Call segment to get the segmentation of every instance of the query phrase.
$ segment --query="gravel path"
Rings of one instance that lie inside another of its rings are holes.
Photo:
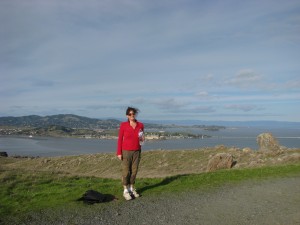
[[[28,224],[102,224],[139,225],[143,224],[152,225],[178,225],[185,224],[214,225],[218,224],[227,225],[257,225],[275,225],[279,224],[286,225],[300,225],[300,176],[295,177],[270,179],[262,181],[249,181],[241,183],[235,186],[231,185],[227,185],[208,192],[204,192],[196,191],[184,194],[161,196],[157,198],[144,196],[134,200],[126,202],[115,202],[104,205],[97,205],[87,206],[71,212],[67,209],[56,212],[54,217],[49,211],[36,215],[32,215],[31,219]]]

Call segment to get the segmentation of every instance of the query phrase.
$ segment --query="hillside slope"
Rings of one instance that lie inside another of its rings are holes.
[[[104,120],[85,117],[75,115],[71,114],[58,114],[60,115],[44,116],[45,117],[35,115],[16,117],[0,117],[0,126],[4,126],[27,127],[47,127],[53,125],[63,126],[66,127],[71,128],[102,129],[113,129],[118,127],[120,123],[120,120],[110,119]]]

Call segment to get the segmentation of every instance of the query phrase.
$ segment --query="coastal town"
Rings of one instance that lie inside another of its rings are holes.
[[[113,119],[102,120],[100,119],[94,119],[68,114],[59,114],[61,115],[45,116],[46,117],[36,116],[10,117],[0,117],[0,136],[20,136],[29,138],[46,136],[51,137],[67,137],[93,139],[117,139],[119,126],[121,121]],[[185,125],[165,124],[145,123],[145,136],[146,140],[157,140],[180,139],[198,139],[209,138],[210,136],[205,134],[205,131],[217,131],[226,127],[213,125],[212,126],[198,125],[187,126]],[[197,130],[196,135],[194,132],[188,131],[191,128]],[[200,133],[204,130],[203,134]]]
[[[100,139],[117,139],[118,133],[118,129],[92,129],[94,130],[86,129],[81,129],[69,128],[61,126],[50,126],[46,128],[32,128],[28,127],[22,128],[10,127],[0,128],[0,136],[17,136],[28,137],[28,138],[45,136],[56,137],[65,137],[82,138],[91,139],[89,138]],[[184,132],[170,132],[163,130],[157,131],[145,131],[145,136],[146,140],[153,141],[157,140],[180,139],[188,139],[209,138],[210,136],[202,134],[195,134]]]

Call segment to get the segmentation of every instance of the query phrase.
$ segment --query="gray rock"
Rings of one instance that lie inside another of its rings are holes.
[[[234,164],[233,157],[231,154],[225,153],[218,153],[211,158],[208,163],[207,170],[208,172],[217,170],[222,169],[230,169]]]
[[[278,140],[271,134],[273,133],[263,133],[259,135],[258,135],[256,140],[260,151],[276,151],[280,150],[280,146]]]
[[[248,147],[246,147],[242,149],[242,152],[245,153],[251,153],[252,151],[252,149]]]

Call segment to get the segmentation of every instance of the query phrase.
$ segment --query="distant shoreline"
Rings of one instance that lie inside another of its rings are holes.
[[[256,150],[258,147],[256,140],[257,135],[266,132],[271,132],[278,140],[280,145],[289,148],[300,148],[300,129],[290,129],[250,128],[237,128],[233,129],[227,128],[217,131],[205,131],[205,134],[212,136],[209,138],[182,138],[146,140],[145,144],[142,148],[143,151],[156,150],[167,150],[190,149],[199,149],[207,147],[214,147],[218,145],[223,145],[229,147],[234,147],[242,149],[246,147]],[[62,136],[57,137],[45,136],[34,136],[33,134],[31,139],[26,135],[21,136],[19,135],[0,135],[0,151],[4,151],[11,155],[28,156],[32,157],[59,156],[100,153],[114,153],[116,150],[116,145],[117,137],[97,139],[93,138],[66,137]],[[204,133],[202,129],[188,127],[182,132],[197,134]],[[176,132],[181,130],[176,128],[174,129],[170,129],[171,132]],[[155,129],[149,129],[148,133],[155,131]],[[163,131],[169,131],[169,129],[167,129]]]

